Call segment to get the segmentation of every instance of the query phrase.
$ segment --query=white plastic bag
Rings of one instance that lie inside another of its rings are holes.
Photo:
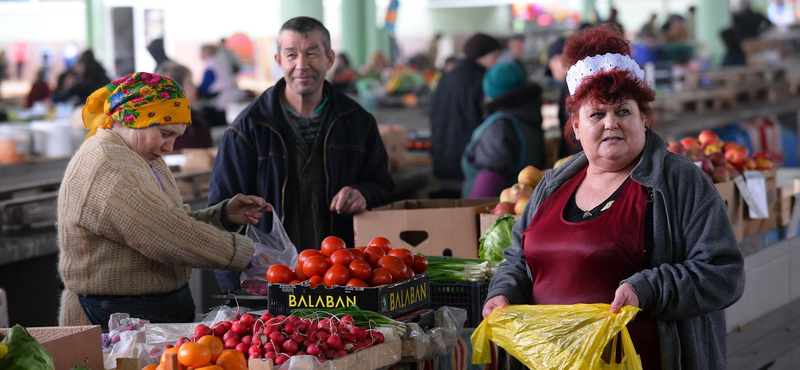
[[[436,327],[432,328],[427,331],[423,331],[418,324],[414,323],[407,324],[407,331],[402,342],[402,355],[404,360],[413,360],[416,362],[426,361],[437,357],[446,355],[452,351],[460,335],[467,317],[467,311],[464,309],[446,306],[439,308],[436,312]]]
[[[255,242],[255,252],[253,258],[248,266],[241,274],[240,281],[243,289],[250,294],[261,295],[265,295],[268,282],[266,279],[266,272],[273,264],[281,264],[293,268],[297,265],[298,253],[285,231],[277,214],[273,213],[272,217],[273,221],[272,228],[270,233],[263,233],[255,227],[248,225],[246,231],[246,236]]]

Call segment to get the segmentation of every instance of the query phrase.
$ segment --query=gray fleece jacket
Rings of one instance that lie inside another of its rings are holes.
[[[723,201],[710,180],[698,167],[686,158],[668,151],[663,138],[651,131],[647,135],[646,144],[639,162],[631,173],[631,178],[638,183],[653,189],[653,246],[650,260],[643,261],[643,270],[620,282],[629,284],[638,297],[642,310],[657,319],[663,370],[723,370],[727,368],[725,314],[722,310],[734,303],[742,296],[745,284],[744,261]],[[531,304],[532,280],[520,241],[522,235],[542,202],[587,165],[588,161],[583,151],[572,158],[559,168],[548,171],[540,184],[536,188],[520,220],[513,229],[513,245],[504,251],[505,262],[501,263],[489,287],[488,298],[500,295],[506,296],[512,304]]]

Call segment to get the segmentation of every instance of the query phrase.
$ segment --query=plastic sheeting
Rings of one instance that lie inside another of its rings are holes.
[[[408,323],[406,333],[402,341],[402,359],[417,362],[426,361],[440,356],[444,356],[450,353],[456,344],[467,318],[467,311],[463,309],[451,307],[442,307],[436,311],[436,327],[423,331],[419,325],[415,323]]]

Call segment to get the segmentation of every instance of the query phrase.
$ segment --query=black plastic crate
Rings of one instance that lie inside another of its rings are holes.
[[[275,315],[290,315],[293,308],[334,308],[345,307],[355,304],[362,310],[377,312],[389,317],[395,317],[405,313],[430,306],[430,286],[428,274],[420,274],[410,279],[400,282],[377,287],[370,287],[366,288],[337,286],[327,289],[322,283],[313,289],[305,283],[301,284],[269,284],[269,312]]]
[[[475,282],[441,283],[431,283],[431,306],[435,309],[445,306],[467,309],[467,320],[464,327],[475,328],[482,320],[482,311],[484,302],[487,298],[489,282],[485,281],[479,281]]]

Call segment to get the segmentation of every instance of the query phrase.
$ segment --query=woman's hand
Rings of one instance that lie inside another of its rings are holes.
[[[493,311],[496,308],[502,307],[506,306],[510,304],[509,300],[505,296],[500,295],[493,297],[487,301],[483,309],[482,314],[484,318],[488,317]]]
[[[611,304],[611,312],[615,314],[619,313],[621,308],[626,305],[634,306],[635,307],[639,307],[639,300],[637,295],[627,283],[623,283],[623,284],[619,286],[615,293],[615,297],[613,302]]]
[[[244,195],[240,193],[233,197],[228,203],[225,208],[225,213],[226,221],[230,224],[236,225],[257,224],[262,215],[262,211],[273,212],[272,208],[263,198],[249,195]]]

